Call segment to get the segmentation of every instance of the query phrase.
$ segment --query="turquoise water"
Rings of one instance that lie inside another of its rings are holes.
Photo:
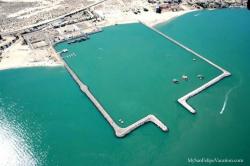
[[[202,81],[196,78],[196,74],[202,74],[206,76],[206,80],[211,79],[220,73],[208,64],[200,60],[194,61],[192,60],[194,56],[186,51],[176,46],[156,33],[141,24],[129,24],[127,25],[122,25],[112,28],[107,28],[101,33],[94,36],[88,41],[70,45],[66,43],[60,44],[55,48],[59,51],[66,48],[70,51],[63,55],[68,63],[72,68],[89,87],[93,93],[115,120],[123,119],[124,123],[119,125],[127,126],[151,113],[157,115],[164,122],[171,126],[174,122],[176,118],[176,111],[181,110],[176,102],[177,99],[193,89],[203,84],[205,80]],[[183,81],[178,85],[172,83],[173,78],[181,79],[182,74],[189,75],[189,81]],[[76,53],[76,57],[69,57],[71,53]]]
[[[0,71],[0,148],[0,164],[15,165],[19,163],[27,163],[24,165],[115,165],[151,165],[159,166],[172,165],[192,165],[186,161],[190,158],[198,158],[202,157],[217,158],[237,158],[244,159],[244,165],[249,165],[250,125],[248,121],[250,115],[248,101],[250,75],[248,71],[250,34],[250,21],[250,13],[243,9],[227,9],[229,10],[200,11],[187,14],[165,25],[159,25],[157,28],[210,59],[230,71],[233,75],[193,98],[189,101],[199,112],[194,116],[189,113],[176,102],[177,98],[194,89],[220,73],[218,71],[201,60],[193,61],[193,56],[140,24],[123,25],[105,28],[103,32],[92,36],[90,40],[72,45],[64,43],[58,45],[56,49],[68,48],[69,52],[64,57],[74,52],[78,56],[65,59],[73,69],[88,86],[96,97],[115,120],[122,118],[125,126],[130,124],[150,113],[154,114],[171,129],[168,133],[164,133],[152,124],[148,124],[133,132],[123,139],[119,139],[115,137],[112,129],[88,99],[81,93],[64,68],[36,68]],[[182,81],[180,77],[184,74],[189,75],[189,81]],[[196,74],[203,74],[206,78],[201,81],[196,78]],[[172,78],[180,79],[180,84],[172,84]],[[223,114],[220,114],[224,101],[227,101]]]

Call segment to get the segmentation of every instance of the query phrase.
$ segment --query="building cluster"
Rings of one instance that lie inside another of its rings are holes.
[[[200,9],[205,8],[221,8],[241,6],[247,6],[247,0],[140,0],[128,1],[122,0],[122,6],[116,5],[119,4],[111,0],[107,8],[112,8],[112,4],[116,4],[113,10],[120,8],[123,10],[131,10],[135,14],[139,14],[142,12],[146,12],[151,9],[152,6],[156,12],[160,13],[163,11],[176,11],[183,10],[183,4],[194,9],[196,8]],[[75,0],[71,2],[73,3],[59,5],[53,9],[44,10],[43,8],[35,9],[33,14],[31,10],[18,16],[4,16],[4,15],[0,17],[0,32],[5,32],[18,30],[21,27],[25,27],[28,25],[36,24],[65,15],[74,11],[82,8],[88,4],[85,0],[81,0],[77,1]],[[64,17],[63,20],[65,25],[74,23],[85,20],[92,19],[97,14],[93,11],[88,10],[84,10],[84,12],[75,14],[70,17]],[[139,8],[137,4],[140,4]],[[59,19],[59,23],[61,24]],[[112,10],[109,11],[112,12]]]
[[[23,28],[13,31],[9,33],[0,33],[0,62],[5,56],[4,52],[8,48],[13,44],[19,39],[21,45],[27,45],[29,49],[33,56],[34,62],[39,61],[45,57],[49,60],[57,61],[56,56],[50,56],[54,54],[51,50],[52,46],[57,43],[67,40],[71,42],[76,42],[84,40],[82,39],[87,39],[90,34],[95,33],[103,31],[95,25],[95,24],[103,19],[100,15],[89,8],[72,13],[71,13],[57,19],[43,23],[33,25],[27,28]],[[36,56],[36,54],[41,54],[45,56]]]
[[[247,0],[188,0],[186,1],[189,5],[198,7],[199,8],[205,8],[203,9],[210,8],[222,8],[237,7],[246,6],[247,2]]]
[[[180,6],[180,5],[182,1],[183,0],[161,0],[163,1],[159,0],[148,0],[148,3],[155,4],[156,4],[156,8],[155,9],[156,13],[161,13],[163,11],[178,11],[183,10]]]
[[[42,48],[46,48],[52,45],[53,44],[67,40],[87,35],[87,33],[93,33],[99,31],[99,30],[95,25],[94,27],[95,22],[99,21],[103,20],[102,19],[98,14],[91,10],[90,9],[86,9],[66,16],[56,20],[42,24],[36,25],[29,28],[26,28],[15,31],[10,35],[14,36],[21,36],[23,39],[23,44],[28,44],[31,49]],[[1,45],[0,49],[2,50],[10,46],[10,44],[15,42],[16,38],[16,37],[10,42],[12,43],[7,43],[3,45]],[[2,39],[0,40],[4,40],[6,39]]]
[[[238,7],[247,6],[247,0],[148,0],[148,3],[155,4],[156,8],[155,9],[156,13],[161,13],[163,10],[168,11],[176,11],[183,10],[182,6],[185,5],[192,8],[193,9],[198,9],[217,8],[221,8]]]
[[[37,24],[29,25],[29,27],[20,27],[20,29],[7,33],[0,33],[0,62],[5,59],[9,58],[6,50],[19,39],[16,49],[23,48],[27,49],[25,54],[27,58],[29,55],[30,57],[28,61],[32,63],[37,63],[60,64],[60,60],[57,55],[52,46],[57,43],[67,40],[72,43],[82,41],[83,39],[87,39],[89,35],[93,33],[99,32],[102,30],[96,26],[96,23],[103,19],[100,15],[89,8],[84,8],[81,10],[72,12],[58,18]]]

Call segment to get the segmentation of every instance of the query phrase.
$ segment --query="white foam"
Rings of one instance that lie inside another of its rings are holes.
[[[225,93],[225,97],[222,108],[221,109],[220,114],[223,114],[225,110],[228,100],[229,96],[233,90],[239,87],[240,87],[240,86],[242,82],[242,80],[239,81],[241,82],[237,85],[228,90],[226,94]]]

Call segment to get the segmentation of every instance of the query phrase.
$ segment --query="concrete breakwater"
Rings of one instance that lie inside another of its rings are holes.
[[[194,114],[195,112],[196,114],[196,110],[190,106],[187,102],[188,99],[194,96],[211,86],[223,79],[223,78],[228,76],[231,74],[229,73],[222,73],[222,74],[216,77],[200,87],[178,99],[178,102],[183,106],[190,112]]]
[[[194,108],[187,103],[187,100],[203,91],[204,90],[218,82],[224,78],[231,75],[232,74],[218,65],[209,60],[203,56],[197,53],[191,49],[182,44],[165,34],[161,32],[155,28],[150,26],[146,24],[141,21],[138,21],[141,23],[152,30],[159,34],[173,43],[191,53],[196,56],[205,61],[222,72],[223,73],[203,85],[187,94],[177,100],[180,104],[190,112],[194,114],[196,111]]]
[[[103,116],[112,127],[114,129],[116,137],[123,137],[125,136],[134,130],[138,128],[146,123],[151,122],[158,126],[163,131],[167,131],[168,129],[158,118],[151,114],[147,115],[147,116],[124,128],[117,125],[115,122],[111,117],[106,111],[103,107],[94,96],[86,85],[81,81],[77,75],[60,56],[59,54],[59,56],[60,58],[68,72],[80,88],[80,89],[91,101]]]

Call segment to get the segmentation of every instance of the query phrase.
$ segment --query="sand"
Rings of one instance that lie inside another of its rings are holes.
[[[165,12],[161,14],[153,13],[154,12],[146,14],[141,17],[139,16],[140,21],[142,21],[146,23],[151,26],[156,26],[158,24],[169,21],[175,18],[190,12],[195,11],[193,10],[184,10],[186,11],[170,12]]]
[[[137,22],[141,21],[145,23],[150,26],[155,26],[158,24],[166,22],[171,20],[177,17],[196,10],[186,10],[174,12],[168,11],[169,12],[164,12],[160,14],[155,13],[154,11],[144,12],[140,14],[136,15],[131,12],[123,13],[115,13],[115,12],[111,14],[103,14],[105,19],[105,20],[97,24],[97,26],[104,27],[120,24],[136,23]]]
[[[26,45],[22,45],[20,40],[17,43],[13,44],[14,45],[10,47],[4,51],[2,55],[3,57],[0,63],[0,70],[10,69],[14,68],[29,67],[42,66],[46,66],[50,67],[62,65],[60,62],[56,61],[54,57],[50,55],[49,54],[49,50],[41,50],[43,49],[36,50],[32,50]]]

